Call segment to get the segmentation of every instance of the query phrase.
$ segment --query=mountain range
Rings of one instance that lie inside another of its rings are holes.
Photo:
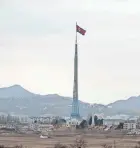
[[[68,97],[59,96],[58,94],[53,94],[45,95],[35,94],[23,88],[22,86],[18,85],[14,85],[9,87],[0,88],[0,112],[7,113],[12,113],[16,114],[34,116],[45,115],[52,114],[50,115],[66,116],[70,116],[71,110],[72,98]],[[131,97],[126,100],[119,100],[113,103],[107,105],[97,104],[92,104],[80,101],[79,102],[80,109],[80,113],[82,116],[86,116],[90,113],[102,113],[105,115],[127,114],[132,115],[138,115],[140,112],[140,96],[136,96],[138,97]]]

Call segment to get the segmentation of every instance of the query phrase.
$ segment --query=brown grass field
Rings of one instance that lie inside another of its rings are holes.
[[[114,141],[115,141],[115,145],[117,148],[132,147],[136,146],[136,145],[140,140],[140,136],[126,136],[119,132],[110,132],[106,133],[102,132],[101,133],[93,131],[78,131],[80,132],[74,131],[70,132],[66,131],[58,131],[60,132],[55,132],[53,136],[51,138],[45,139],[41,139],[39,135],[24,135],[26,134],[19,135],[15,134],[13,135],[9,134],[5,135],[0,135],[0,145],[10,146],[21,145],[22,145],[29,148],[53,148],[55,144],[60,143],[68,145],[73,143],[77,137],[81,137],[86,141],[87,145],[88,148],[101,148],[103,144],[114,145]]]

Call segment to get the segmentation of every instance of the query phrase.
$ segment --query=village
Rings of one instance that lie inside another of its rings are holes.
[[[0,134],[5,133],[6,131],[10,132],[12,131],[17,133],[26,134],[37,134],[41,136],[44,135],[49,135],[53,131],[60,129],[82,129],[80,130],[86,129],[90,130],[94,129],[106,131],[116,130],[120,130],[126,134],[129,135],[133,134],[140,135],[140,118],[138,117],[126,119],[124,117],[121,119],[114,118],[108,117],[104,118],[104,119],[99,116],[97,116],[98,120],[102,121],[103,122],[96,123],[95,119],[95,115],[93,115],[89,117],[87,117],[87,119],[78,120],[74,119],[59,117],[52,116],[44,117],[38,117],[18,116],[12,116],[8,114],[7,116],[6,114],[0,116]],[[91,123],[89,123],[89,120],[91,120]],[[79,128],[76,127],[80,126],[79,127]]]

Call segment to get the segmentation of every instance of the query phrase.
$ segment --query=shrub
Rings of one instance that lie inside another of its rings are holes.
[[[100,146],[104,147],[102,148],[113,148],[113,146],[111,145],[104,144]]]
[[[136,148],[140,148],[140,141],[136,143],[138,144],[134,147]]]
[[[12,147],[4,146],[5,145],[0,145],[0,148],[23,148],[23,146],[21,145],[17,145]]]
[[[68,148],[68,146],[58,143],[56,144],[55,144],[54,148]]]
[[[74,144],[71,144],[70,147],[73,148],[86,148],[87,146],[86,141],[85,140],[81,138],[79,139],[77,138],[74,142]]]

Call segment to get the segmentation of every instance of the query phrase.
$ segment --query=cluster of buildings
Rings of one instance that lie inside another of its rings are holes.
[[[123,129],[126,130],[140,129],[140,118],[138,116],[134,117],[131,117],[127,115],[123,115],[119,116],[121,115],[115,115],[117,116],[108,117],[104,118],[104,123],[102,124],[109,126],[114,125],[115,126],[119,126],[117,125],[122,124],[123,125]]]
[[[0,128],[6,128],[4,127],[11,128],[15,128],[15,125],[19,125],[18,127],[21,129],[26,130],[24,129],[29,130],[29,129],[37,131],[41,131],[45,129],[52,128],[50,125],[54,123],[57,124],[56,119],[59,119],[59,117],[50,116],[42,117],[31,117],[20,115],[15,115],[3,114],[1,115],[0,116]],[[116,126],[116,127],[120,124],[124,125],[123,126],[123,129],[126,130],[140,129],[140,118],[138,117],[133,117],[133,118],[129,116],[125,115],[115,115],[117,116],[112,116],[102,117],[103,121],[103,126],[109,126],[107,127]],[[65,126],[78,125],[82,122],[80,121],[75,119],[71,120],[70,118],[65,118],[66,124],[67,125]],[[95,125],[94,120],[94,114],[92,117],[92,125]]]
[[[2,114],[1,112],[0,117],[0,124],[13,123],[26,123],[31,122],[30,118],[28,116],[24,115],[19,115],[5,114],[4,113]]]

